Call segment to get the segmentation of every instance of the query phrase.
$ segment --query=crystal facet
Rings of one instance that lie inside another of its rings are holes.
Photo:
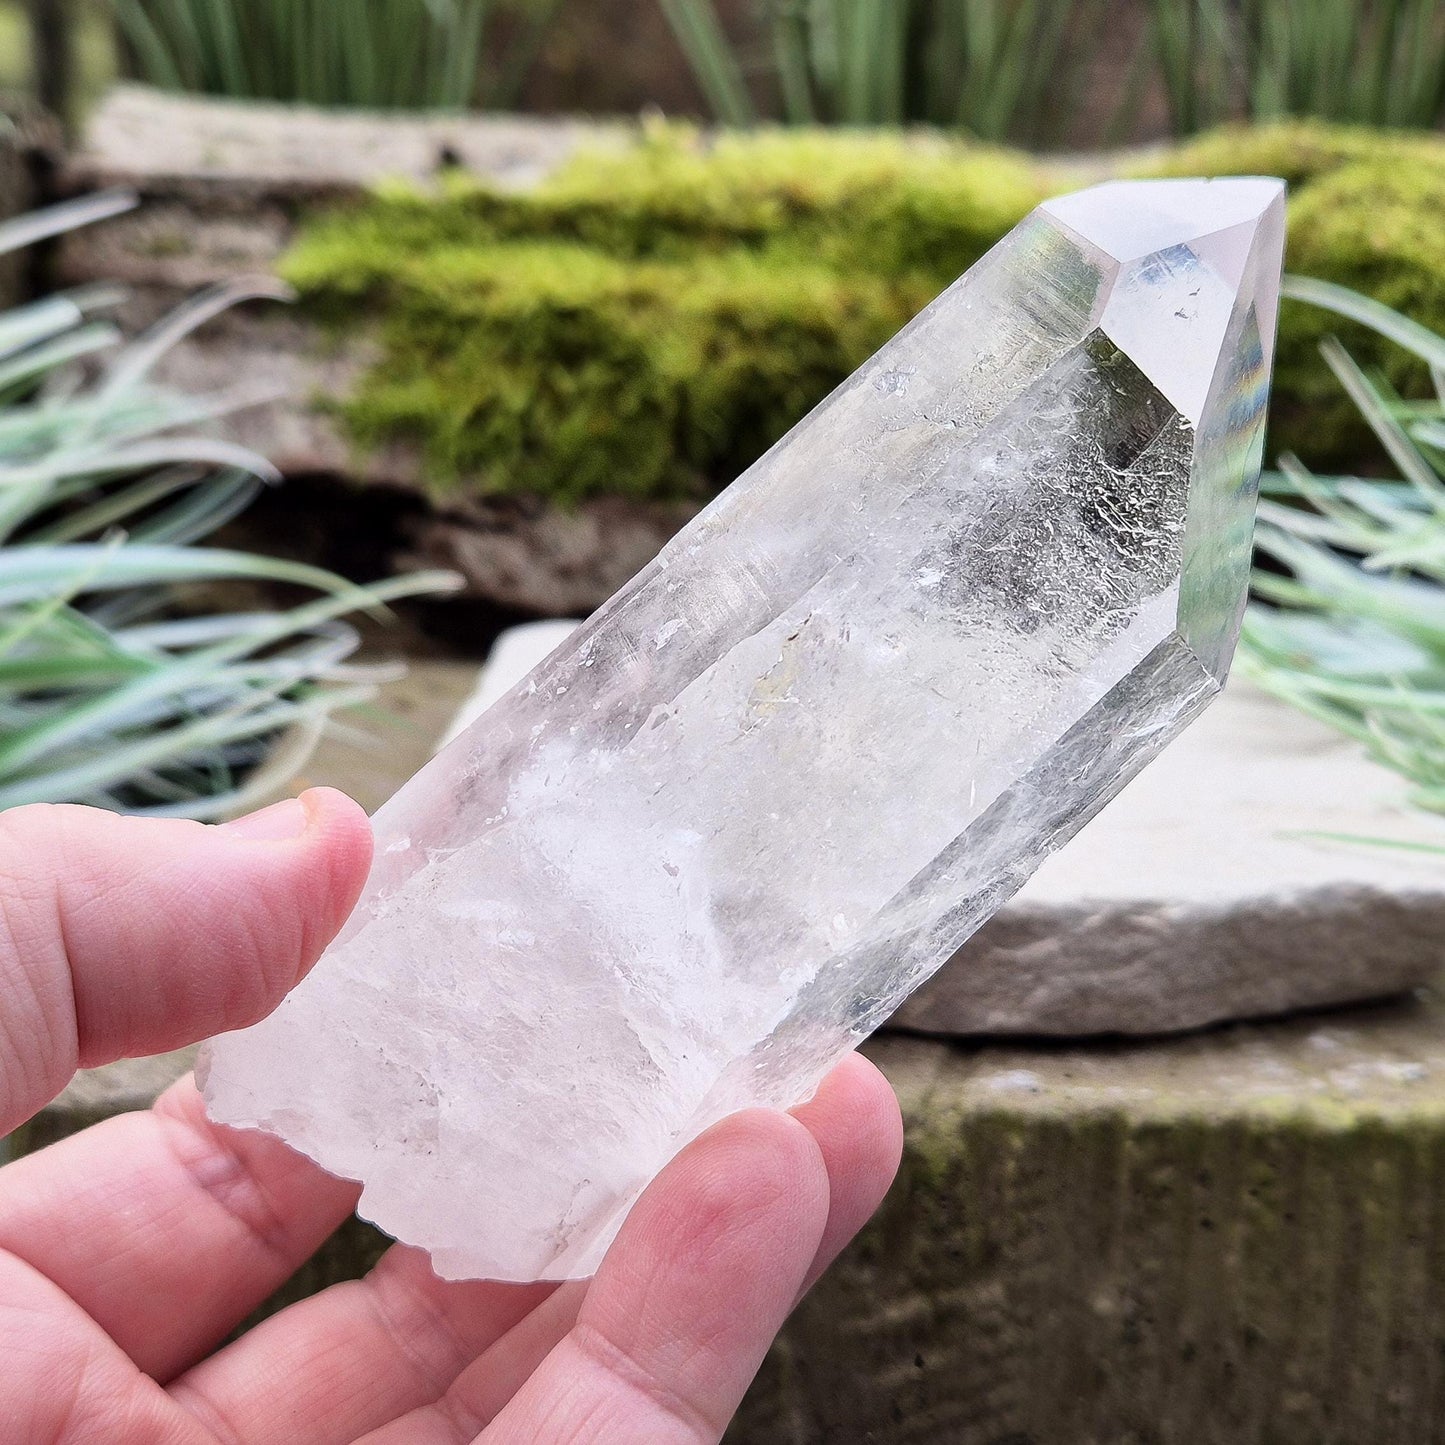
[[[213,1117],[272,1130],[337,1174],[364,1181],[361,1213],[429,1252],[442,1275],[551,1280],[591,1273],[640,1190],[691,1137],[739,1107],[794,1105],[1218,692],[1244,604],[1282,253],[1283,185],[1270,179],[1112,183],[1044,204],[726,491],[567,643],[416,777],[376,818],[377,858],[365,896],[336,945],[270,1019],[212,1043],[202,1071]]]

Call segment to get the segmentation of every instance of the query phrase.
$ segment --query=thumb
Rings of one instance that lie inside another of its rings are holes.
[[[0,813],[0,1136],[62,1090],[76,1068],[170,1049],[256,1021],[267,1014],[311,967],[353,907],[365,879],[371,852],[370,826],[359,805],[332,790],[314,790],[231,824],[210,826],[184,821],[128,818],[84,807],[40,805]]]

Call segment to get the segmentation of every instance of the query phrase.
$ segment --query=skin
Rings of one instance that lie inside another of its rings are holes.
[[[856,1055],[837,1068],[812,1101],[787,1115],[755,1110],[726,1120],[687,1148],[644,1193],[594,1280],[554,1287],[439,1282],[420,1252],[396,1245],[370,1275],[294,1305],[221,1350],[217,1344],[350,1214],[358,1193],[267,1136],[210,1124],[189,1078],[147,1112],[115,1118],[0,1171],[0,1439],[30,1445],[270,1445],[458,1445],[462,1443],[699,1445],[717,1441],[792,1306],[879,1204],[898,1166],[902,1129],[892,1090]],[[62,1090],[76,1068],[173,1048],[263,1018],[312,965],[357,900],[370,861],[371,835],[364,813],[342,794],[320,789],[228,826],[130,819],[73,807],[35,807],[0,814],[0,1136],[21,1123]]]

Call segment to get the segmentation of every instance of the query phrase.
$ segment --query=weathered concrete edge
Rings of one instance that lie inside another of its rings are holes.
[[[863,1047],[891,1079],[908,1112],[947,1132],[942,1116],[973,1115],[1020,1122],[1043,1117],[1113,1117],[1140,1128],[1179,1119],[1253,1121],[1272,1129],[1285,1122],[1332,1131],[1370,1121],[1445,1120],[1445,977],[1440,972],[1427,986],[1403,998],[1342,1010],[1316,1012],[1150,1039],[1064,1040],[1000,1038],[928,1039],[883,1031]],[[193,1047],[154,1057],[128,1060],[81,1072],[43,1113],[68,1120],[64,1133],[110,1115],[148,1107],[158,1095],[192,1068],[196,1051]]]
[[[1227,1071],[1216,1075],[1218,1102],[1172,1118],[1156,1113],[1141,1092],[1120,1108],[1103,1088],[1075,1090],[1069,1075],[1101,1051],[1036,1051],[1045,1100],[1055,1085],[1068,1106],[1037,1111],[990,1099],[982,1058],[1001,1063],[1006,1050],[984,1049],[972,1074],[968,1050],[896,1037],[868,1046],[901,1095],[909,1131],[902,1172],[880,1215],[792,1316],[727,1437],[731,1445],[1003,1444],[1136,1441],[1170,1445],[1401,1445],[1440,1440],[1440,1353],[1445,1325],[1445,1261],[1438,1226],[1445,1120],[1438,1083],[1401,1086],[1413,1105],[1382,1126],[1372,1103],[1352,1112],[1237,1106]],[[1207,1040],[1218,1071],[1233,1067],[1233,1036],[1273,1036],[1276,1030],[1245,1027]],[[1366,1050],[1388,1055],[1407,1009],[1384,1011]],[[1192,1049],[1187,1041],[1125,1051],[1156,1065]],[[1307,1027],[1285,1029],[1303,1054],[1316,1053]]]
[[[1414,889],[1397,892],[1362,885],[1322,887],[1206,905],[1169,901],[1104,900],[1073,905],[1010,903],[893,1015],[888,1027],[947,1036],[998,1034],[1065,1036],[1183,1032],[1240,1017],[1270,1017],[1301,1009],[1324,1008],[1406,993],[1431,981],[1445,961],[1445,893]]]
[[[607,147],[626,144],[639,133],[637,124],[621,119],[595,120],[584,117],[366,111],[180,95],[128,83],[113,88],[90,119],[84,144],[67,158],[59,181],[63,188],[125,185],[146,194],[216,200],[228,209],[259,197],[304,201],[359,195],[378,181],[396,179],[427,182],[453,167],[463,166],[504,186],[530,186],[585,146]]]

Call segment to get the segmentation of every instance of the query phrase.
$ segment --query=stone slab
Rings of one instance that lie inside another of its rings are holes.
[[[1154,1033],[1392,994],[1426,982],[1445,964],[1445,856],[1327,839],[1328,834],[1445,846],[1445,823],[1406,807],[1402,782],[1369,760],[1353,742],[1238,679],[1211,709],[1065,848],[1048,861],[1014,900],[893,1021],[899,1026],[944,1033]]]
[[[1445,856],[1328,840],[1326,833],[1445,846],[1445,822],[1407,808],[1399,779],[1370,761],[1354,743],[1237,679],[1213,707],[1066,847],[1046,862],[1012,902],[894,1016],[890,1026],[940,1034],[1151,1034],[1193,1029],[1226,1019],[1269,1015],[1404,992],[1431,979],[1445,964]],[[574,623],[558,621],[505,633],[451,731],[478,715],[563,640]]]

